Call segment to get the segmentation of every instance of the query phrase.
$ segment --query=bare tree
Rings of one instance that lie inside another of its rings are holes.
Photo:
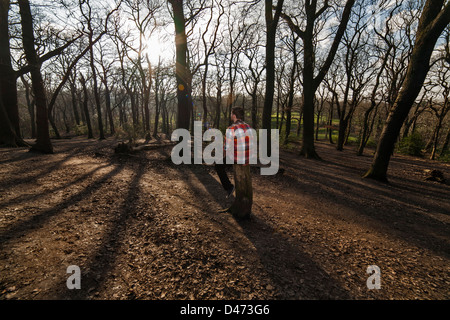
[[[31,138],[36,138],[36,130],[35,113],[34,98],[32,98],[31,93],[31,89],[30,84],[26,78],[25,80],[25,75],[21,75],[20,77],[25,89],[25,96],[29,113],[30,114],[31,130]]]
[[[265,10],[266,32],[266,76],[265,95],[262,116],[262,129],[268,129],[268,141],[271,139],[270,133],[271,131],[272,112],[274,93],[275,71],[275,50],[276,32],[284,1],[282,0],[278,0],[275,9],[275,13],[273,13],[273,0],[265,0]],[[270,149],[271,143],[268,142],[268,151],[270,153]]]
[[[433,87],[439,86],[441,88],[430,88],[430,92],[431,91],[438,93],[439,89],[442,99],[434,99],[437,100],[433,103],[430,103],[430,108],[432,112],[436,118],[436,123],[430,141],[431,152],[430,157],[431,160],[434,160],[436,156],[438,147],[440,134],[444,124],[444,120],[450,110],[450,70],[449,66],[445,65],[444,59],[439,61],[441,62],[435,65],[437,70],[434,72],[436,78]]]
[[[276,63],[279,67],[275,69],[275,73],[276,85],[275,89],[276,95],[276,123],[278,130],[282,130],[283,125],[285,118],[285,109],[287,102],[288,98],[289,82],[288,70],[287,65],[283,61],[290,58],[288,50],[283,47],[276,51]]]
[[[126,92],[127,99],[129,99],[131,107],[131,115],[134,133],[138,126],[138,111],[135,92],[133,90],[133,83],[136,77],[136,73],[137,71],[135,66],[131,67],[127,67],[126,60],[128,47],[128,43],[133,41],[130,30],[126,30],[123,34],[120,27],[123,22],[120,16],[116,16],[113,22],[113,27],[111,39],[113,42],[116,48],[117,59],[119,60],[118,77],[122,85]],[[124,108],[120,108],[120,119],[122,124],[126,123],[126,113]],[[124,99],[123,103],[125,103]]]
[[[112,72],[112,68],[116,61],[116,58],[110,58],[108,62],[106,59],[106,48],[105,50],[106,45],[100,45],[99,48],[99,54],[100,54],[98,63],[100,66],[102,72],[99,72],[99,76],[104,88],[105,107],[107,115],[106,119],[109,120],[110,132],[112,136],[115,132],[115,128],[111,104],[111,90],[109,78],[110,78]],[[107,126],[108,121],[105,121],[105,131]]]
[[[8,15],[10,4],[10,0],[0,2],[0,91],[0,144],[3,144],[7,146],[23,146],[25,144],[21,137],[20,130],[18,109],[17,102],[17,89],[16,76],[12,66],[11,60]]]
[[[90,117],[88,106],[88,91],[86,85],[86,80],[82,74],[81,74],[79,80],[82,86],[84,98],[83,99],[83,111],[85,115],[86,124],[88,129],[88,139],[92,139],[93,137],[93,132]]]
[[[303,58],[303,124],[303,141],[301,154],[309,158],[313,158],[320,159],[319,155],[316,153],[314,145],[314,100],[316,91],[330,67],[348,23],[355,0],[347,0],[343,9],[341,19],[334,38],[325,60],[315,76],[314,68],[317,64],[314,45],[315,29],[320,17],[331,7],[329,1],[325,0],[318,10],[318,3],[315,1],[304,1],[304,9],[305,21],[303,30],[288,14],[281,13],[282,18],[286,21],[293,32],[294,32],[302,39],[304,51]]]
[[[243,52],[248,60],[248,65],[244,67],[242,65],[240,68],[240,72],[242,79],[243,85],[246,91],[251,97],[251,119],[252,127],[256,129],[259,126],[258,121],[258,87],[260,83],[263,79],[262,76],[265,69],[264,58],[261,54],[261,50],[260,46],[256,44],[252,46],[246,46],[249,48]],[[254,39],[259,39],[259,37],[255,35]],[[257,44],[259,41],[256,41]]]
[[[90,53],[93,58],[93,46],[107,33],[108,29],[108,22],[111,16],[117,11],[120,6],[121,2],[119,1],[116,7],[108,12],[104,21],[104,25],[103,29],[95,38],[91,38],[93,35],[93,33],[88,36],[89,40],[87,45],[83,49],[79,48],[80,52],[72,59],[72,54],[68,53],[65,57],[62,57],[63,71],[63,75],[61,80],[58,85],[55,89],[51,97],[50,101],[48,105],[48,117],[52,126],[57,137],[59,137],[59,134],[56,125],[53,121],[52,115],[53,107],[59,94],[71,76],[72,71],[81,59],[85,56],[87,52],[91,52]],[[75,84],[76,77],[72,77],[72,83]],[[90,67],[95,67],[90,59]],[[83,17],[87,17],[83,13]],[[99,95],[98,99],[99,103],[100,101]],[[74,39],[78,39],[81,35],[80,36]],[[68,45],[66,44],[62,49],[63,48]],[[84,115],[83,111],[81,115]],[[101,111],[99,115],[101,117]],[[80,4],[81,11],[82,9]],[[97,108],[98,111],[98,105]]]
[[[316,114],[316,118],[315,137],[316,141],[319,140],[319,135],[320,123],[324,112],[325,106],[325,104],[330,102],[328,97],[330,93],[330,89],[329,91],[326,86],[323,85],[318,87],[317,93],[316,104],[315,102],[316,108],[315,106]],[[331,108],[331,104],[329,107]]]
[[[396,99],[393,107],[390,111],[387,121],[383,129],[382,135],[375,154],[371,167],[364,176],[365,177],[387,182],[387,170],[392,153],[401,128],[415,100],[421,89],[430,66],[430,58],[437,40],[443,31],[450,22],[450,3],[446,3],[442,0],[433,1],[427,0],[423,8],[416,34],[416,39],[409,63],[405,81]]]
[[[53,147],[50,140],[47,113],[47,100],[43,80],[40,69],[41,65],[35,47],[35,40],[33,30],[33,21],[31,13],[30,5],[28,0],[19,0],[23,40],[23,46],[30,70],[32,82],[33,91],[36,102],[36,118],[37,122],[36,139],[36,143],[32,146],[31,150],[46,153],[53,153]]]
[[[68,80],[71,95],[72,103],[72,107],[74,115],[74,117],[76,125],[80,125],[81,123],[80,113],[79,113],[77,97],[77,87],[76,83],[77,75],[77,71],[75,67],[70,73]]]
[[[367,85],[372,78],[374,68],[370,60],[370,56],[368,50],[368,42],[369,38],[366,30],[369,22],[366,18],[365,1],[359,1],[354,7],[353,14],[351,15],[348,27],[344,34],[342,41],[344,48],[339,55],[340,60],[336,59],[337,68],[334,71],[333,81],[337,82],[335,86],[328,86],[335,97],[334,101],[336,106],[339,119],[339,123],[338,138],[336,146],[337,150],[342,151],[348,134],[354,112],[362,99],[362,95]],[[339,90],[334,89],[338,86]]]
[[[170,76],[170,67],[163,65],[160,57],[158,64],[154,70],[153,77],[154,75],[154,84],[153,88],[155,101],[155,122],[153,130],[153,137],[157,137],[158,130],[159,126],[159,119],[161,113],[162,115],[162,132],[168,134],[169,130],[168,120],[168,116],[167,103],[171,92],[169,91],[170,85],[169,85],[172,80]]]
[[[99,140],[105,139],[102,116],[101,105],[98,87],[97,77],[97,73],[95,65],[94,52],[94,19],[99,17],[94,17],[96,14],[93,9],[89,0],[80,1],[80,11],[85,20],[87,27],[88,32],[87,33],[89,45],[89,61],[92,74],[93,88],[93,92],[97,111],[97,115],[99,131]]]
[[[129,56],[129,50],[124,51],[130,60],[136,67],[139,74],[141,89],[142,87],[141,96],[142,108],[144,112],[143,122],[144,120],[144,131],[147,135],[147,139],[150,132],[150,112],[149,108],[151,87],[152,83],[151,69],[151,65],[147,54],[143,54],[147,46],[146,41],[152,34],[156,26],[155,13],[161,6],[158,1],[130,0],[126,0],[126,5],[131,10],[127,13],[131,18],[138,33],[138,39],[137,48],[131,44],[127,47],[138,55],[135,59]],[[146,68],[144,65],[146,63]]]
[[[216,93],[215,102],[215,115],[214,126],[218,128],[220,127],[221,116],[222,108],[222,99],[223,85],[225,81],[226,69],[225,63],[224,56],[221,52],[216,52],[214,55],[215,62],[214,63],[216,68],[215,73],[215,77],[214,81]]]
[[[224,5],[223,7],[222,1],[212,0],[210,7],[210,15],[207,23],[201,36],[201,39],[203,47],[203,61],[196,66],[192,73],[194,74],[201,68],[203,68],[203,71],[201,75],[201,92],[202,98],[203,120],[204,129],[206,129],[208,112],[207,105],[206,89],[207,84],[207,80],[210,62],[209,61],[210,57],[214,54],[216,49],[219,44],[220,46],[221,39],[219,39],[219,33],[220,21],[225,12]],[[219,8],[219,14],[215,17],[217,9],[217,5]],[[213,25],[213,20],[215,21]]]
[[[285,109],[286,117],[286,122],[285,133],[284,144],[287,144],[291,129],[291,118],[294,99],[294,89],[296,80],[298,77],[298,59],[297,42],[299,39],[298,35],[292,34],[292,43],[287,44],[292,53],[292,57],[293,62],[292,67],[290,72],[288,98],[287,105]]]
[[[177,94],[178,103],[177,126],[179,128],[189,129],[192,109],[192,76],[188,65],[187,56],[187,38],[185,25],[184,4],[184,0],[168,0],[172,7],[173,19],[175,27],[176,64]]]
[[[229,89],[227,97],[225,114],[229,120],[230,119],[231,113],[231,109],[235,102],[237,96],[236,91],[236,86],[238,71],[242,62],[241,56],[246,49],[249,43],[249,39],[257,25],[257,21],[252,21],[251,23],[247,23],[246,14],[243,15],[239,12],[232,10],[232,3],[227,14],[227,27],[228,41],[225,41],[226,51],[225,56],[227,60],[227,72]]]
[[[1,97],[0,110],[1,116],[0,143],[12,146],[24,146],[28,145],[21,139],[17,99],[17,78],[29,72],[33,71],[35,81],[38,81],[37,70],[41,68],[42,63],[58,55],[78,39],[80,35],[68,40],[62,45],[44,54],[37,49],[33,27],[33,23],[30,5],[28,1],[19,3],[21,15],[21,25],[25,24],[26,30],[22,30],[22,43],[28,64],[21,66],[19,70],[13,70],[12,65],[12,59],[10,49],[10,39],[8,18],[8,14],[10,7],[10,1],[2,1],[0,5],[0,61],[0,83]],[[41,123],[39,133],[39,142],[33,150],[37,150],[41,145],[45,153],[51,149],[44,142],[46,134],[42,132],[49,126]],[[42,109],[39,109],[37,121],[43,121],[41,114]],[[43,97],[41,96],[39,100],[40,107],[42,107]],[[25,50],[25,44],[23,41],[25,35],[27,48]],[[28,58],[32,59],[33,64],[30,64]]]

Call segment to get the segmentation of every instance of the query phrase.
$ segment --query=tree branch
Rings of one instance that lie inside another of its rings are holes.
[[[325,62],[317,75],[314,79],[314,86],[317,87],[322,81],[333,61],[339,45],[343,35],[346,29],[347,25],[352,9],[355,0],[348,0],[344,8],[341,21],[337,30],[336,35]]]
[[[109,12],[106,18],[104,30],[93,40],[91,44],[87,45],[87,46],[72,62],[67,69],[64,75],[62,80],[58,86],[55,90],[50,101],[48,105],[48,113],[50,114],[55,103],[58,95],[60,91],[68,79],[73,68],[84,55],[89,51],[91,47],[99,41],[108,31],[107,26],[109,18],[115,11],[117,11],[123,0],[121,0],[115,9]]]
[[[433,21],[430,26],[430,27],[429,31],[433,33],[434,32],[436,32],[436,30],[443,30],[450,22],[450,2],[447,2],[444,7],[439,13]]]
[[[62,51],[63,51],[77,40],[83,36],[80,34],[75,38],[69,41],[65,44],[49,52],[38,58],[39,65],[46,61],[62,53]],[[19,70],[15,71],[15,75],[17,79],[18,78],[29,72],[31,68],[29,65],[28,65],[21,67]]]
[[[305,33],[292,21],[291,17],[290,17],[284,13],[281,12],[280,15],[287,23],[290,29],[294,32],[302,39],[304,39],[304,37]]]
[[[320,10],[316,12],[315,19],[316,19],[321,15],[330,7],[328,3],[328,0],[326,0],[323,5],[323,6]]]

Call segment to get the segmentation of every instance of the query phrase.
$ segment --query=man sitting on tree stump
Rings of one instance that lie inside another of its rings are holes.
[[[236,195],[234,203],[228,211],[231,211],[233,215],[239,218],[248,218],[251,212],[252,200],[252,190],[250,170],[250,160],[253,141],[255,137],[252,129],[248,124],[243,121],[244,115],[244,110],[240,107],[233,107],[231,113],[231,119],[233,123],[226,131],[224,147],[224,157],[222,165],[216,163],[215,167],[223,188],[227,191],[227,198],[229,198],[236,188]],[[233,162],[234,172],[234,178],[236,187],[231,183],[225,170],[226,165]]]

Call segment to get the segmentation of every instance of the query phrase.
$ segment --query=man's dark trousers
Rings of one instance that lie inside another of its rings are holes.
[[[224,157],[223,162],[222,164],[215,163],[215,169],[218,175],[222,185],[225,190],[228,191],[233,187],[232,183],[230,181],[226,172],[226,168],[231,166],[230,164],[226,164],[226,160]]]

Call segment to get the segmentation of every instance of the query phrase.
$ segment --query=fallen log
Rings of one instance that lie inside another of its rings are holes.
[[[141,145],[137,146],[133,146],[132,144],[123,142],[120,142],[115,148],[115,153],[135,153],[144,150],[152,150],[165,147],[168,146],[172,146],[175,144],[173,143],[154,143]]]
[[[446,180],[442,171],[426,169],[426,170],[423,171],[427,174],[427,177],[423,180],[432,181],[436,181],[441,183],[445,183],[446,181]]]

